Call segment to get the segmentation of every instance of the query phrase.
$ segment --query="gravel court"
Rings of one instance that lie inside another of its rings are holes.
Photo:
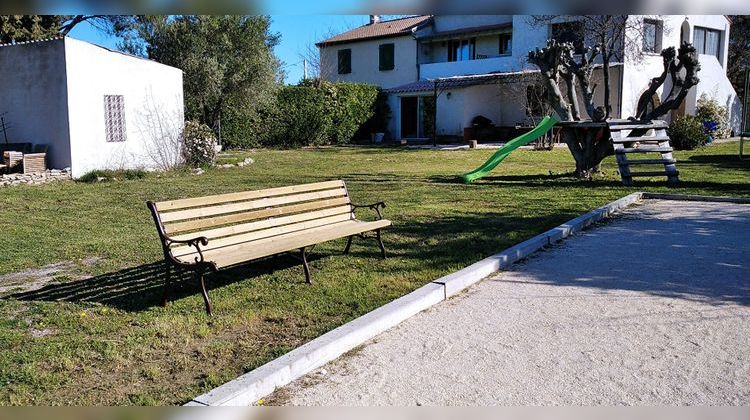
[[[409,319],[352,352],[281,389],[267,399],[267,403],[297,405],[709,405],[750,405],[750,206],[730,203],[648,200],[630,207],[606,222],[562,242],[440,304]]]

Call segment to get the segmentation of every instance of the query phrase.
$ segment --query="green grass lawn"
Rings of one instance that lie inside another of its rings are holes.
[[[681,182],[679,188],[668,188],[663,179],[637,180],[634,188],[621,187],[612,156],[605,161],[602,175],[592,181],[579,181],[567,175],[574,165],[568,151],[517,151],[490,176],[470,186],[458,183],[458,175],[481,164],[493,151],[422,151],[398,149],[348,148],[234,153],[224,159],[235,161],[250,155],[256,162],[244,168],[212,169],[199,177],[186,172],[151,174],[144,179],[90,184],[69,182],[32,187],[22,186],[0,190],[0,287],[21,270],[42,268],[54,263],[68,263],[49,284],[33,292],[4,291],[0,304],[0,404],[178,404],[258,366],[327,331],[440,277],[635,190],[716,195],[750,196],[750,163],[737,160],[738,143],[728,143],[676,154]],[[386,215],[395,225],[383,233],[390,259],[380,260],[375,242],[355,241],[351,256],[340,256],[344,239],[317,246],[312,264],[313,285],[305,285],[301,267],[293,260],[282,258],[276,267],[264,261],[208,277],[215,315],[207,318],[196,283],[188,275],[179,283],[168,308],[158,306],[161,289],[161,250],[145,202],[337,179],[345,179],[354,202],[387,201]]]

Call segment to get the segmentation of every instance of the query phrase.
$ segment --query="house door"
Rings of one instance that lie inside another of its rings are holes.
[[[413,138],[418,137],[418,97],[401,97],[401,138]]]

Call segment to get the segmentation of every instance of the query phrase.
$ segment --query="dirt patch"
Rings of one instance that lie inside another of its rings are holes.
[[[21,271],[0,276],[0,294],[4,294],[7,292],[26,292],[40,289],[53,282],[59,281],[61,277],[75,280],[85,278],[79,274],[74,274],[76,268],[80,266],[91,267],[99,263],[103,259],[99,257],[89,257],[77,263],[72,261],[67,261],[50,264],[39,268],[26,269]]]

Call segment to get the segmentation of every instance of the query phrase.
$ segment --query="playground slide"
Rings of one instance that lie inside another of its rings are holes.
[[[560,120],[554,116],[547,116],[532,130],[511,140],[496,152],[481,166],[473,171],[463,175],[463,179],[465,183],[470,183],[488,174],[512,152],[519,147],[527,144],[537,139],[551,130],[554,125]]]

